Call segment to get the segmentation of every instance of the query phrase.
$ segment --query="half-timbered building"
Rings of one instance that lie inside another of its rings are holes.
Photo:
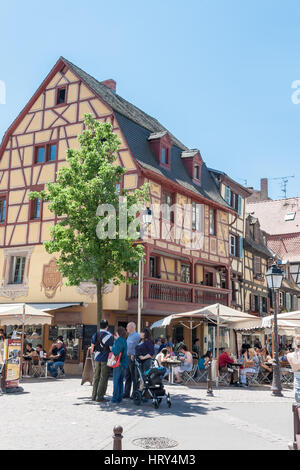
[[[46,184],[55,180],[57,171],[66,164],[66,149],[79,147],[77,136],[83,129],[84,114],[89,113],[100,121],[110,122],[121,143],[118,153],[118,163],[126,169],[121,186],[132,191],[147,181],[150,186],[151,202],[168,208],[161,213],[153,213],[152,228],[156,235],[145,240],[144,297],[142,326],[150,326],[153,321],[172,312],[186,311],[217,302],[230,305],[230,258],[229,254],[230,214],[237,212],[222,196],[198,149],[189,149],[156,120],[116,94],[115,80],[100,82],[64,58],[60,58],[34,95],[5,134],[0,149],[0,302],[22,302],[33,303],[53,314],[53,327],[35,331],[37,337],[43,336],[43,342],[46,349],[55,335],[62,334],[68,344],[68,361],[77,363],[82,360],[82,347],[88,344],[96,322],[96,293],[94,284],[85,282],[76,288],[65,286],[56,265],[56,258],[47,254],[42,243],[49,239],[49,229],[58,219],[50,212],[48,202],[28,201],[30,191],[43,189]],[[106,285],[104,289],[104,314],[112,328],[136,319],[137,305],[137,291],[135,287]],[[194,332],[206,343],[208,332],[206,327]],[[185,228],[192,234],[193,244],[185,235]],[[186,204],[191,208],[186,217],[182,215]],[[181,237],[176,237],[177,229],[181,230]],[[175,213],[170,209],[175,203]]]
[[[244,254],[243,249],[245,233],[246,207],[246,198],[251,194],[249,190],[235,181],[223,172],[216,170],[210,170],[217,183],[221,195],[229,205],[235,212],[229,215],[229,252],[231,260],[231,276],[230,280],[231,298],[231,306],[239,310],[244,310],[244,285],[243,281],[244,277]]]

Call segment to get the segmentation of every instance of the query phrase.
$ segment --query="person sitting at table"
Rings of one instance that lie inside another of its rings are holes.
[[[187,347],[184,343],[179,350],[180,355],[179,356],[179,360],[183,362],[181,366],[174,369],[174,373],[176,378],[177,383],[181,383],[183,382],[181,376],[185,371],[188,372],[192,370],[193,368],[193,358],[192,354],[188,351]]]
[[[249,373],[253,374],[258,373],[259,369],[259,361],[255,351],[252,347],[248,351],[243,354],[244,359],[243,363],[243,367],[240,371],[240,378],[241,384],[243,387],[247,387],[247,372],[249,375]]]
[[[166,350],[167,348],[169,358],[174,359],[176,358],[176,354],[174,353],[173,348],[171,345],[167,345]]]
[[[40,360],[46,359],[47,358],[47,354],[43,348],[44,347],[40,344],[39,343],[36,347],[36,352],[38,353]]]
[[[233,385],[237,386],[238,382],[238,371],[237,369],[233,369],[229,366],[233,364],[234,364],[234,360],[230,358],[230,350],[225,348],[221,348],[221,353],[219,356],[218,361],[218,365],[219,371],[220,373],[229,375],[230,380],[230,384]]]
[[[56,354],[52,353],[50,356],[51,361],[48,362],[47,366],[48,370],[53,377],[57,379],[58,373],[58,368],[62,368],[61,369],[63,376],[64,374],[65,351],[63,344],[59,339],[56,344]]]
[[[155,360],[158,364],[158,366],[162,366],[162,363],[168,359],[169,357],[167,348],[164,348],[156,355]]]
[[[285,363],[287,362],[287,351],[283,349],[283,351],[282,349],[279,353],[279,361]]]
[[[32,359],[37,356],[36,350],[32,347],[32,343],[27,343],[25,347],[25,352],[23,355],[24,362],[23,363],[23,374],[26,374],[26,371],[29,376],[31,374],[32,366]],[[27,368],[27,372],[26,370]]]

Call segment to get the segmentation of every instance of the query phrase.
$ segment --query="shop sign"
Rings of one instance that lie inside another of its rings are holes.
[[[6,367],[5,388],[14,388],[19,386],[20,372],[21,345],[21,339],[7,339],[6,358]]]

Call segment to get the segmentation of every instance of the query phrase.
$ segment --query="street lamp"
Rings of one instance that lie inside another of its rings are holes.
[[[141,330],[141,315],[143,304],[143,281],[144,261],[144,257],[142,257],[139,262],[138,285],[138,319],[137,330],[139,334]],[[146,230],[152,222],[152,213],[151,208],[147,207],[142,216],[143,225],[141,231],[141,235],[143,235],[146,227]]]
[[[274,326],[274,341],[275,363],[273,366],[273,377],[271,390],[274,396],[282,396],[282,390],[280,376],[279,354],[278,333],[278,326],[277,317],[278,313],[277,298],[276,292],[281,286],[284,275],[283,271],[274,263],[267,272],[266,275],[268,286],[271,291],[272,295],[274,310],[273,324]]]

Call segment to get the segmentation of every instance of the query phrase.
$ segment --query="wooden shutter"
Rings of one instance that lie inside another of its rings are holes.
[[[243,237],[238,236],[238,254],[239,258],[243,258]]]
[[[240,217],[242,214],[242,198],[239,194],[238,197],[238,213]]]

